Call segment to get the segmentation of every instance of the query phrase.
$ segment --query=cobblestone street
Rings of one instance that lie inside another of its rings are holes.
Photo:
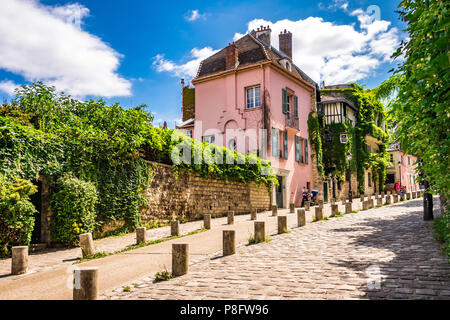
[[[226,257],[216,254],[190,266],[189,274],[165,282],[153,283],[153,279],[147,278],[130,284],[131,292],[123,292],[122,287],[103,295],[103,299],[443,299],[450,300],[450,265],[440,249],[439,245],[433,238],[432,222],[423,222],[422,198],[410,201],[368,210],[309,224],[300,228],[292,228],[289,233],[281,235],[271,235],[271,242],[254,245],[245,245],[238,247],[235,255]],[[434,202],[435,213],[438,213],[438,201],[435,197]]]

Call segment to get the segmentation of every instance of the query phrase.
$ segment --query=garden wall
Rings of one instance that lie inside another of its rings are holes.
[[[147,207],[142,209],[141,216],[143,223],[152,221],[156,218],[161,221],[165,221],[169,220],[174,216],[183,220],[189,221],[203,218],[203,214],[210,214],[214,217],[223,216],[227,211],[232,210],[236,213],[249,213],[252,209],[269,210],[270,206],[270,195],[268,189],[265,185],[258,186],[253,182],[247,185],[243,183],[232,181],[226,182],[220,179],[206,179],[195,173],[188,172],[181,173],[176,177],[171,166],[156,163],[152,163],[153,167],[149,185],[144,194],[149,203]]]

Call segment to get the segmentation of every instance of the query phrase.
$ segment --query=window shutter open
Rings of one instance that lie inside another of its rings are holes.
[[[295,158],[297,162],[300,162],[300,138],[297,136],[295,136]]]
[[[288,150],[287,131],[284,131],[283,134],[283,153],[284,159],[287,159],[288,157]]]
[[[295,119],[299,119],[298,114],[298,97],[296,96],[294,96],[294,117]]]
[[[283,113],[287,113],[287,91],[286,89],[282,89],[282,111]]]

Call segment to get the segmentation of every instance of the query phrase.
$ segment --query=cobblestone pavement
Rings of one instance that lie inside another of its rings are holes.
[[[69,249],[47,249],[43,251],[30,253],[28,275],[55,269],[64,266],[68,267],[81,259],[81,252],[80,248],[71,248]],[[97,252],[101,252],[110,253],[119,251],[136,243],[136,237],[134,232],[123,236],[111,237],[94,241]],[[147,230],[147,237],[148,241],[164,238],[170,236],[170,226]],[[11,279],[22,278],[24,275],[16,276],[11,276],[11,259],[0,259],[0,283],[3,277],[7,276]],[[180,225],[180,234],[184,235],[190,232],[203,228],[203,221],[194,221],[186,223]],[[226,217],[212,219],[211,224],[212,228],[222,225],[226,223]],[[235,223],[237,223],[249,220],[250,215],[239,215],[235,217]],[[307,212],[307,218],[310,222],[315,208],[311,208],[311,211]],[[330,212],[330,204],[324,205],[324,213]],[[272,213],[267,211],[259,214],[260,217],[265,216],[270,216]],[[355,207],[360,207],[359,200],[355,199]],[[287,213],[288,209],[280,209],[280,214]],[[341,211],[344,211],[344,206],[342,205]]]
[[[281,235],[271,235],[271,242],[238,247],[236,255],[223,257],[218,254],[191,265],[189,274],[165,282],[153,283],[152,277],[130,284],[131,292],[124,292],[122,287],[102,295],[102,299],[308,299],[441,299],[450,300],[450,264],[441,252],[439,245],[432,237],[432,222],[424,222],[422,218],[422,199],[417,199],[380,208],[376,208],[308,224],[304,227],[291,229],[291,232]],[[438,214],[438,201],[435,197],[435,213]]]

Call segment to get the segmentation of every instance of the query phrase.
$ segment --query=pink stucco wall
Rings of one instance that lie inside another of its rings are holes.
[[[249,70],[233,73],[217,78],[195,84],[196,103],[195,110],[195,122],[194,139],[201,140],[204,135],[216,134],[216,143],[227,146],[225,139],[226,129],[242,129],[246,133],[254,129],[259,140],[258,129],[264,128],[262,108],[246,109],[246,87],[257,85],[261,85],[261,101],[263,101],[264,91],[266,91],[268,105],[270,109],[270,124],[268,128],[268,143],[267,158],[272,161],[272,166],[279,170],[279,175],[285,175],[286,193],[284,197],[285,207],[291,202],[301,203],[302,189],[309,182],[313,189],[311,156],[311,148],[309,144],[309,160],[307,165],[295,161],[295,134],[309,141],[307,122],[308,116],[311,110],[311,91],[298,84],[279,71],[266,65]],[[282,88],[288,87],[298,96],[298,103],[300,131],[288,128],[288,159],[272,158],[271,153],[271,140],[270,136],[272,127],[282,130],[286,130],[285,121],[285,116],[282,112]],[[246,145],[238,143],[238,152],[249,152],[248,140]],[[304,154],[304,146],[301,153]]]

